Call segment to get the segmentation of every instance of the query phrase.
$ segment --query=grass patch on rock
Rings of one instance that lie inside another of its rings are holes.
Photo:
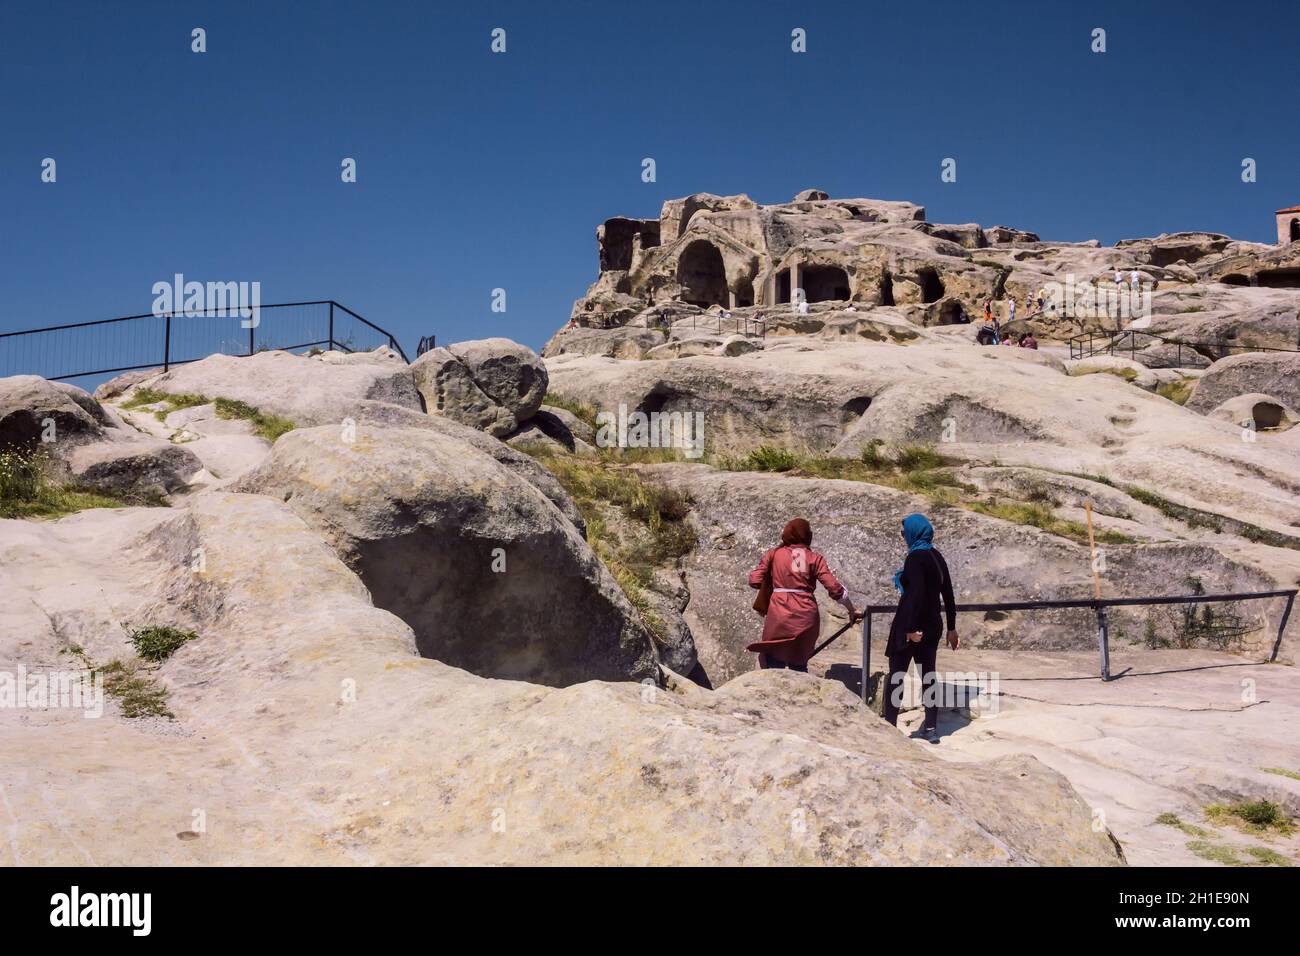
[[[1244,860],[1238,856],[1236,848],[1206,840],[1193,840],[1185,844],[1188,850],[1203,859],[1226,866],[1240,867],[1245,866],[1279,866],[1288,867],[1294,865],[1290,859],[1266,847],[1256,846],[1245,847],[1241,849],[1252,858]]]
[[[957,463],[939,454],[931,445],[901,445],[891,451],[877,441],[868,445],[857,459],[806,455],[768,445],[762,445],[743,456],[721,456],[712,463],[721,470],[789,473],[793,476],[861,481],[882,485],[906,492],[928,496],[940,504],[953,504],[957,490],[975,492],[974,486],[962,483],[950,469]]]
[[[1073,377],[1078,377],[1101,373],[1113,375],[1131,383],[1138,379],[1138,372],[1134,369],[1126,367],[1091,367],[1087,368],[1075,367],[1068,373]]]
[[[252,425],[255,434],[272,443],[284,434],[294,429],[296,425],[288,419],[261,411],[256,407],[238,400],[223,398],[216,398],[214,404],[218,418],[243,420]]]
[[[1204,814],[1211,823],[1231,825],[1248,833],[1255,834],[1275,834],[1290,836],[1295,831],[1295,823],[1278,804],[1265,800],[1241,801],[1230,804],[1214,804],[1204,807]]]
[[[1154,821],[1158,824],[1175,827],[1189,836],[1203,838],[1211,835],[1209,831],[1181,820],[1175,813],[1166,812],[1159,815]]]
[[[868,482],[927,497],[936,505],[962,508],[1013,523],[1027,525],[1081,543],[1088,542],[1086,526],[1079,522],[1058,518],[1046,504],[1038,501],[982,500],[976,497],[978,488],[959,479],[953,471],[954,462],[929,445],[903,445],[890,450],[878,441],[872,441],[857,459],[807,456],[765,445],[742,457],[723,457],[714,463],[723,470],[780,472],[799,477],[833,478]],[[1097,541],[1108,544],[1133,544],[1133,537],[1116,531],[1102,530],[1096,532]],[[1047,501],[1051,497],[1046,489],[1029,492],[1030,497]]]
[[[594,431],[598,428],[596,420],[597,413],[594,408],[584,403],[559,396],[549,392],[542,398],[542,405],[563,409],[571,413],[591,427]]]
[[[578,457],[559,453],[549,446],[539,445],[523,448],[551,471],[573,500],[586,523],[588,543],[614,577],[652,635],[661,641],[666,635],[665,623],[654,611],[648,592],[653,586],[656,569],[669,568],[694,548],[698,536],[687,519],[692,503],[682,492],[640,476],[621,456],[611,454],[594,457]]]
[[[1296,780],[1300,780],[1300,771],[1296,771],[1282,768],[1261,768],[1262,772],[1281,776]]]
[[[166,688],[158,685],[151,674],[137,662],[126,662],[115,660],[93,671],[102,676],[105,693],[117,699],[126,718],[159,717],[174,719],[174,715],[167,707],[168,692]]]
[[[1089,539],[1086,525],[1080,522],[1059,518],[1049,508],[1035,502],[1003,501],[992,502],[974,501],[966,505],[970,510],[1016,524],[1026,525],[1081,543],[1087,543]],[[1094,529],[1095,540],[1099,543],[1110,544],[1127,544],[1135,541],[1131,536],[1112,530]]]
[[[92,508],[122,508],[133,504],[158,505],[164,504],[157,496],[139,496],[135,498],[112,495],[73,485],[63,485],[50,478],[49,459],[43,450],[28,451],[12,449],[0,453],[0,518],[56,517]]]
[[[1162,383],[1156,387],[1156,394],[1180,405],[1184,405],[1190,397],[1196,383],[1194,379],[1183,378]]]

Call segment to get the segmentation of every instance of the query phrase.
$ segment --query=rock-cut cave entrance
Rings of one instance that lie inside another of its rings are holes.
[[[683,301],[705,308],[714,305],[727,305],[729,296],[722,255],[714,245],[706,240],[695,240],[688,245],[679,258],[677,268],[677,280],[682,289]]]
[[[807,302],[812,303],[827,301],[848,301],[850,297],[849,281],[845,270],[836,266],[818,265],[804,266],[801,272],[801,283],[804,290]]]

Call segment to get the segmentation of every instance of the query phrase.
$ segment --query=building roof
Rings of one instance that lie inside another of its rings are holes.
[[[1295,206],[1293,207],[1277,210],[1277,214],[1300,213],[1300,206]]]

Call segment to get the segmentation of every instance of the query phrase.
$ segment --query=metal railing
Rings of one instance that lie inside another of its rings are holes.
[[[1082,359],[1098,354],[1121,355],[1128,350],[1130,359],[1136,361],[1136,354],[1155,344],[1163,344],[1176,347],[1175,357],[1156,367],[1183,367],[1184,348],[1188,358],[1195,356],[1210,362],[1238,352],[1296,352],[1300,350],[1272,347],[1231,344],[1225,341],[1205,342],[1192,342],[1174,339],[1141,330],[1125,330],[1117,332],[1085,332],[1070,338],[1068,342],[1071,359]]]
[[[196,361],[212,354],[247,355],[269,350],[333,349],[350,352],[386,345],[408,360],[395,336],[334,300],[261,304],[257,326],[244,328],[245,319],[224,310],[154,313],[0,333],[0,377],[31,373],[53,381],[155,368],[168,370],[171,366]]]
[[[765,337],[768,325],[768,320],[761,316],[742,316],[692,312],[689,316],[692,330],[712,331],[718,334],[737,334],[747,336]],[[603,311],[581,312],[572,317],[583,327],[607,329],[627,326],[626,320],[635,317],[627,310],[613,312]],[[669,331],[677,321],[687,318],[687,313],[678,313],[672,309],[665,309],[647,321],[647,328]]]
[[[957,604],[956,613],[974,612],[1085,608],[1094,610],[1097,616],[1101,681],[1112,681],[1110,667],[1109,626],[1105,610],[1112,607],[1217,603],[1257,599],[1286,598],[1286,603],[1279,621],[1276,637],[1268,661],[1276,660],[1298,591],[1293,589],[1223,594],[1208,594],[1127,598]],[[860,610],[863,615],[861,700],[868,703],[873,615],[896,613],[899,605],[869,605]],[[812,657],[832,643],[848,630],[848,624],[816,647]]]

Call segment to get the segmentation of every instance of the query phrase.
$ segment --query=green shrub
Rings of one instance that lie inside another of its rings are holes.
[[[131,640],[138,654],[142,659],[153,662],[160,662],[166,660],[185,643],[197,638],[196,633],[165,625],[141,628],[131,633]]]
[[[1206,818],[1213,822],[1230,823],[1248,832],[1257,833],[1272,831],[1288,836],[1294,831],[1294,824],[1279,805],[1267,800],[1255,801],[1241,801],[1231,804],[1216,804],[1205,807]]]
[[[45,468],[48,457],[42,452],[23,452],[16,449],[0,452],[0,502],[32,502],[37,500],[41,494],[45,479]]]
[[[687,519],[692,506],[689,497],[672,488],[642,477],[615,456],[579,457],[560,453],[550,446],[538,445],[525,449],[554,474],[574,502],[586,523],[588,543],[616,580],[652,635],[660,641],[667,636],[664,621],[654,612],[648,593],[656,568],[669,567],[695,547],[697,539],[694,527]],[[634,533],[626,534],[610,523],[615,514],[609,509],[616,509]]]
[[[138,663],[115,660],[94,672],[102,676],[105,693],[119,700],[124,718],[157,717],[174,718],[167,706],[168,691],[156,683],[151,675],[141,669]]]
[[[91,508],[120,508],[132,503],[147,504],[161,504],[160,499],[140,496],[133,500],[108,495],[74,486],[62,486],[51,480],[48,472],[49,458],[43,449],[31,450],[11,449],[0,453],[0,518],[50,517],[63,515]]]
[[[748,470],[779,472],[790,471],[798,466],[799,460],[795,453],[764,444],[750,452],[746,459]]]
[[[896,451],[895,462],[899,470],[906,472],[929,470],[947,465],[949,462],[930,445],[903,445]]]

